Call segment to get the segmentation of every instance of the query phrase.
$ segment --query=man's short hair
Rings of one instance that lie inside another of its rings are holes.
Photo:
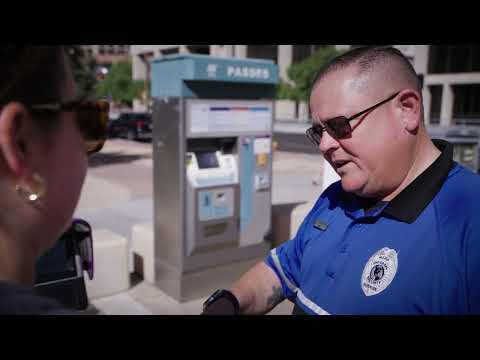
[[[402,71],[402,75],[415,89],[421,93],[422,86],[421,81],[410,62],[401,51],[391,46],[366,46],[353,49],[335,58],[324,68],[320,70],[315,79],[314,86],[327,75],[338,70],[344,69],[353,65],[357,67],[359,75],[367,74],[380,65],[388,64],[388,62],[395,62],[400,65],[400,71]]]

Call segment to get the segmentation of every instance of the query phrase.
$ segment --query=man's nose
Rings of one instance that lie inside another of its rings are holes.
[[[323,131],[323,132],[319,146],[319,148],[323,155],[324,155],[331,152],[339,147],[339,144],[337,140],[333,137],[326,131]]]

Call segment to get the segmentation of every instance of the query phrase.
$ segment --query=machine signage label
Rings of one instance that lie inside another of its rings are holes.
[[[262,68],[243,66],[227,66],[227,77],[232,78],[236,78],[259,79],[270,79],[270,72],[268,68]]]
[[[271,105],[214,105],[207,103],[193,103],[190,108],[190,133],[197,133],[220,132],[245,131],[268,131],[271,129],[272,115],[272,109]],[[258,149],[270,148],[269,144],[266,143],[270,140],[260,140],[257,146]]]
[[[271,138],[269,137],[263,137],[259,138],[256,138],[254,142],[254,154],[258,155],[261,154],[269,154],[271,151]]]
[[[208,64],[207,69],[207,76],[210,78],[215,78],[217,75],[217,69],[218,65],[216,64]]]
[[[256,61],[236,59],[203,58],[190,62],[193,66],[193,71],[189,71],[187,76],[189,80],[225,81],[231,82],[250,83],[265,83],[273,85],[278,84],[278,68],[272,61]]]

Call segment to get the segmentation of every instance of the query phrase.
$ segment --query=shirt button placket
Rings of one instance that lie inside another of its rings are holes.
[[[339,252],[331,262],[329,266],[327,267],[326,271],[326,275],[332,279],[334,279],[336,273],[341,266],[343,266],[344,260],[342,256],[339,256],[346,254],[352,238],[353,234],[349,233],[355,230],[359,229],[361,224],[354,222],[347,229],[345,233],[344,238],[340,247]]]
[[[361,229],[363,224],[356,222],[354,223],[353,223],[347,233],[347,235],[340,248],[340,253],[344,254],[347,252],[348,248],[349,247],[352,240],[352,235],[349,235],[348,232],[355,231],[353,230],[357,231]]]

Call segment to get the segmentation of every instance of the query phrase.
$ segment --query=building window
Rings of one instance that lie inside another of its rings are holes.
[[[187,48],[190,53],[195,54],[210,55],[210,45],[187,45]]]
[[[169,48],[171,49],[166,49],[160,50],[161,55],[165,56],[168,55],[178,54],[179,53],[179,49],[177,48]]]
[[[275,62],[273,63],[277,63],[278,59],[278,45],[248,45],[247,48],[247,58],[253,58],[271,60]]]
[[[310,57],[317,51],[329,45],[293,45],[293,50],[292,63],[297,63],[301,62]]]
[[[292,63],[297,63],[301,62],[307,58],[311,55],[311,45],[293,45],[293,52]]]
[[[351,45],[350,48],[351,49],[359,48],[364,47],[386,47],[393,46],[390,44],[369,44],[367,45]]]
[[[472,71],[476,72],[480,72],[480,46],[472,45],[471,48],[471,52],[470,65],[472,69]]]
[[[476,72],[480,71],[480,45],[431,45],[429,48],[429,63],[428,65],[429,73],[453,73]]]
[[[315,52],[321,49],[327,47],[325,46],[330,46],[328,45],[312,45],[313,47],[313,51]]]
[[[430,113],[430,123],[433,124],[439,124],[440,122],[441,107],[443,87],[442,85],[431,85],[433,86],[429,86],[431,96]]]
[[[454,85],[452,86],[454,94],[453,119],[456,124],[480,124],[480,84],[470,84],[466,85]]]
[[[452,55],[450,55],[450,72],[457,73],[468,71],[472,71],[471,66],[471,61],[470,50],[469,46],[454,46],[452,50]]]

